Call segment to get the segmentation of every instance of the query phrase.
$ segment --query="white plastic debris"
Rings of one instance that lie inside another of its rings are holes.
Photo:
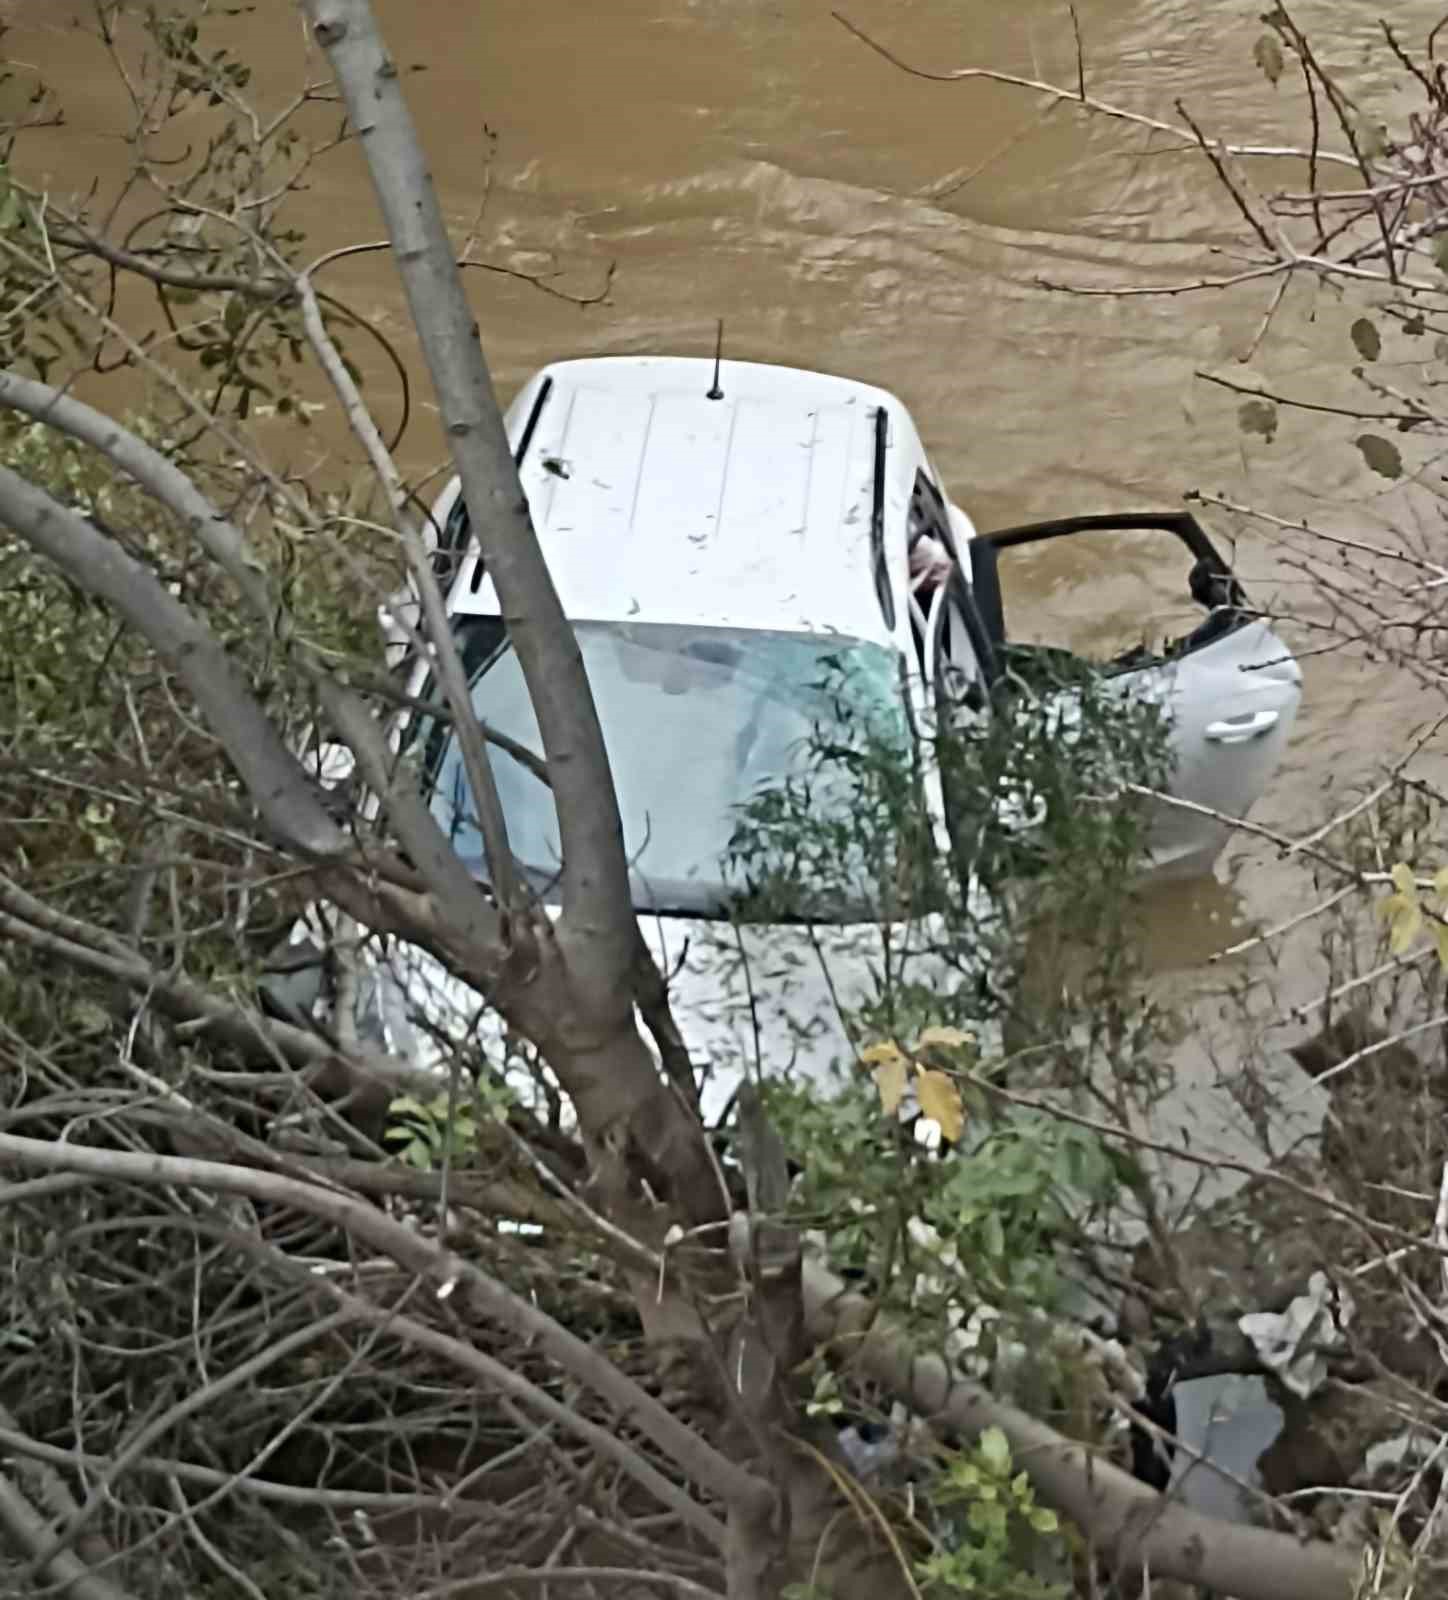
[[[858,1427],[852,1426],[842,1430],[838,1436],[838,1442],[855,1476],[861,1479],[868,1480],[894,1463],[899,1458],[899,1441],[895,1431],[885,1432],[882,1436],[867,1439]]]
[[[1239,1318],[1238,1326],[1253,1345],[1260,1360],[1293,1393],[1305,1400],[1321,1385],[1327,1374],[1326,1352],[1342,1346],[1344,1330],[1354,1313],[1350,1296],[1336,1288],[1321,1271],[1311,1276],[1306,1293],[1293,1299],[1283,1313],[1250,1313]]]
[[[1401,1471],[1411,1465],[1415,1467],[1431,1460],[1442,1448],[1441,1444],[1422,1431],[1410,1431],[1372,1445],[1364,1456],[1364,1475],[1370,1479],[1382,1469],[1389,1468]]]

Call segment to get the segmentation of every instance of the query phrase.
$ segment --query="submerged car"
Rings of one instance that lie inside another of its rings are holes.
[[[853,1056],[843,1021],[878,981],[880,927],[848,907],[776,923],[730,920],[739,885],[728,863],[741,806],[801,771],[812,734],[841,692],[888,729],[987,715],[1000,676],[1064,653],[1063,644],[1013,644],[1001,575],[1022,551],[1091,531],[1142,534],[1180,553],[1189,596],[1205,613],[1184,637],[1154,653],[1139,646],[1092,668],[1122,693],[1152,699],[1169,718],[1173,796],[1189,805],[1163,807],[1152,836],[1151,871],[1206,871],[1239,817],[1258,799],[1281,757],[1301,695],[1301,673],[1281,640],[1248,610],[1240,587],[1196,520],[1186,513],[1069,518],[985,534],[949,498],[907,410],[895,396],[858,381],[785,367],[681,358],[615,357],[558,362],[534,376],[507,410],[509,436],[542,550],[583,655],[614,773],[641,927],[668,981],[677,1022],[705,1074],[704,1109],[717,1111],[753,1062],[826,1080]],[[542,752],[526,689],[456,479],[433,506],[437,569],[448,576],[448,604],[478,714],[490,727]],[[401,947],[378,966],[373,1018],[394,1047],[426,1054],[429,1030],[493,1029],[477,996],[446,979],[423,953]],[[494,771],[513,849],[534,890],[547,902],[558,871],[559,844],[550,791],[529,765],[495,749]],[[448,727],[418,727],[432,807],[462,860],[481,877],[484,857],[462,761]],[[924,795],[938,838],[948,845],[952,794],[934,771]],[[926,537],[949,557],[924,587],[912,575],[911,549]],[[422,666],[409,686],[414,697],[427,690]],[[429,1028],[404,1039],[419,1013]]]

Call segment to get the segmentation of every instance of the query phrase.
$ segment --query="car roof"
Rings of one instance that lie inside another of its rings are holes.
[[[652,356],[579,359],[551,364],[530,380],[509,408],[507,422],[537,533],[565,610],[573,620],[615,620],[841,634],[894,644],[907,617],[905,538],[910,497],[918,468],[929,467],[912,421],[898,398],[854,380],[778,366],[724,360],[718,371],[719,396],[711,399],[716,365],[709,359]],[[872,541],[877,415],[883,409],[888,427],[884,464],[883,533],[896,622],[886,621],[877,592]],[[489,578],[474,576],[475,558],[459,574],[454,610],[495,615],[500,608]],[[440,524],[459,491],[454,482],[437,505]]]

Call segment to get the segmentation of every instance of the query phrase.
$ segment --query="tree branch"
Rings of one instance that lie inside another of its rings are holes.
[[[60,569],[82,590],[101,599],[142,636],[187,686],[265,820],[283,841],[313,858],[335,858],[349,849],[350,839],[327,812],[311,780],[255,700],[222,644],[150,571],[90,523],[5,466],[0,466],[0,521]]]
[[[542,556],[442,214],[393,61],[383,46],[368,0],[299,0],[315,38],[326,53],[362,144],[470,514],[534,710],[550,775],[563,853],[561,926],[541,931],[536,975],[515,985],[516,1009],[528,1011],[531,1029],[572,1098],[594,1158],[609,1165],[610,1204],[623,1203],[624,1149],[651,1160],[695,1221],[718,1219],[719,1194],[699,1119],[662,1083],[634,1016],[635,968],[641,946],[616,791],[581,653]],[[557,984],[567,985],[574,1003],[560,1015]]]
[[[282,616],[262,566],[238,528],[220,513],[175,464],[116,421],[56,387],[9,371],[0,373],[0,405],[8,406],[94,449],[176,515],[193,538],[232,579],[260,621],[269,628],[277,627]]]
[[[399,82],[366,0],[301,0],[314,36],[325,51],[360,139],[434,386],[466,502],[532,701],[553,783],[563,854],[563,910],[601,932],[616,949],[617,978],[628,972],[638,940],[618,805],[607,755],[579,649],[538,546],[495,394],[429,172]]]
[[[207,1032],[252,1057],[260,1051],[293,1066],[325,1076],[340,1071],[350,1088],[365,1087],[391,1096],[399,1092],[431,1095],[438,1084],[433,1075],[366,1052],[343,1052],[321,1036],[222,999],[194,980],[157,971],[140,953],[106,931],[53,910],[0,875],[0,936],[28,944],[85,971],[122,983],[177,1021],[204,1023]]]

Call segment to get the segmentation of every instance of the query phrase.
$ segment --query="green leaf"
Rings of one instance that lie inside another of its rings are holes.
[[[1354,345],[1360,356],[1366,361],[1376,361],[1381,353],[1381,339],[1375,324],[1366,317],[1360,317],[1351,324],[1350,334]]]
[[[1260,435],[1269,444],[1274,439],[1278,424],[1277,408],[1269,402],[1258,399],[1249,399],[1238,408],[1238,425],[1243,433]]]
[[[1434,236],[1431,249],[1434,261],[1441,272],[1448,273],[1448,233],[1440,233]]]
[[[983,1244],[988,1256],[997,1259],[1004,1255],[1005,1247],[1004,1229],[998,1213],[993,1210],[986,1214],[983,1226]]]
[[[1033,1507],[1028,1514],[1027,1520],[1034,1531],[1045,1534],[1053,1534],[1059,1531],[1059,1522],[1055,1511],[1045,1507]]]
[[[1354,440],[1367,466],[1377,474],[1391,480],[1401,478],[1404,470],[1401,455],[1396,445],[1381,436],[1370,434],[1363,434]]]
[[[980,1456],[990,1470],[998,1476],[1004,1476],[1010,1471],[1011,1453],[1009,1442],[1000,1426],[991,1425],[982,1432],[978,1447]]]
[[[1253,52],[1253,60],[1272,85],[1276,86],[1284,70],[1284,59],[1282,49],[1278,39],[1272,34],[1268,33],[1260,36],[1256,42]]]

